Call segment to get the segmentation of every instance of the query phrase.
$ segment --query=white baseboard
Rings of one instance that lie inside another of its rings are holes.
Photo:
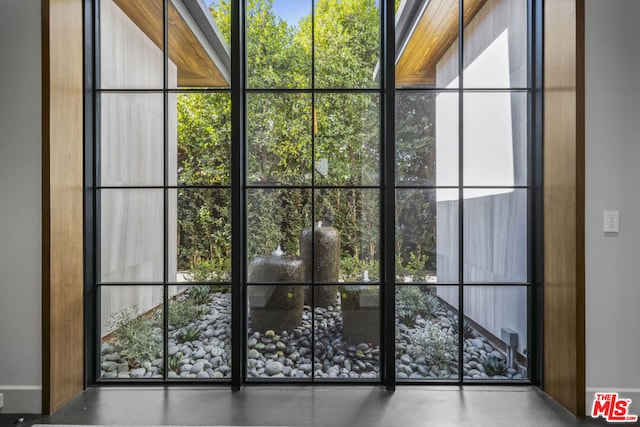
[[[16,385],[0,385],[0,392],[3,396],[4,407],[0,408],[0,413],[5,414],[40,414],[42,411],[42,386]]]
[[[618,393],[620,398],[632,399],[632,402],[630,406],[630,412],[635,415],[640,415],[640,388],[616,388],[604,387],[600,388],[594,387],[588,387],[586,390],[586,404],[585,406],[586,412],[585,416],[590,417],[594,399],[595,397],[595,393]]]

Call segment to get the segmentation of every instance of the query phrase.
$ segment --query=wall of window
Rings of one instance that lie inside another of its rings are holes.
[[[135,381],[260,382],[301,381],[410,383],[414,382],[529,382],[532,363],[532,288],[536,285],[534,239],[535,144],[537,132],[532,126],[535,103],[532,0],[405,0],[380,4],[378,0],[250,0],[243,2],[188,0],[100,0],[96,6],[95,171],[95,276],[90,288],[96,288],[95,381]],[[395,9],[395,27],[385,23]]]

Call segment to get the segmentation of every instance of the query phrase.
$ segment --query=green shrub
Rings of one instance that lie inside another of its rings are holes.
[[[169,301],[168,321],[170,329],[178,329],[202,317],[208,310],[207,305],[197,304],[194,299],[186,297],[181,297]]]
[[[125,308],[113,314],[107,326],[111,330],[115,340],[112,344],[115,350],[133,367],[141,366],[142,362],[156,359],[161,357],[162,349],[162,333],[160,328],[150,319],[139,312],[139,307],[135,305],[129,309]]]
[[[168,358],[168,367],[169,371],[173,371],[174,373],[179,374],[180,363],[179,365],[179,363],[182,356],[182,354],[180,353],[176,353]]]
[[[405,269],[408,275],[412,276],[414,281],[419,282],[426,281],[427,273],[427,263],[429,259],[429,256],[425,254],[422,255],[411,252],[410,255],[410,259],[407,263]]]
[[[341,279],[347,281],[351,281],[356,279],[358,275],[360,264],[358,259],[354,257],[350,256],[343,256],[340,261],[340,273]]]
[[[472,327],[470,326],[466,320],[463,320],[463,322],[462,335],[465,340],[473,337],[473,333],[474,331]],[[460,334],[459,327],[459,322],[457,321],[452,323],[452,327],[455,334],[458,335]]]
[[[379,260],[373,259],[359,259],[353,256],[343,256],[340,261],[340,279],[347,282],[355,282],[363,280],[364,272],[368,272],[370,281],[377,281],[380,273]]]
[[[506,361],[492,354],[488,354],[482,357],[482,363],[485,369],[485,372],[490,376],[504,376],[507,372]]]
[[[416,325],[417,315],[414,311],[407,309],[401,309],[397,311],[397,316],[399,323],[405,324],[408,328],[412,328]]]
[[[197,326],[193,325],[189,325],[181,329],[178,334],[178,337],[181,342],[194,341],[199,338],[201,334],[201,330]]]
[[[396,300],[399,307],[413,312],[425,318],[435,316],[436,311],[441,307],[437,297],[431,293],[423,291],[421,286],[409,286],[403,285],[396,288]]]
[[[202,259],[197,262],[190,265],[187,280],[191,282],[201,283],[212,282],[226,282],[230,281],[230,259],[226,257],[215,260]]]
[[[424,328],[418,328],[410,331],[411,344],[408,349],[413,355],[414,359],[424,362],[433,368],[442,370],[446,368],[451,360],[457,360],[457,344],[455,339],[447,334],[438,324],[428,321]]]
[[[188,298],[192,299],[195,303],[200,305],[209,303],[210,297],[213,290],[212,286],[204,285],[194,285],[188,288],[187,294]]]

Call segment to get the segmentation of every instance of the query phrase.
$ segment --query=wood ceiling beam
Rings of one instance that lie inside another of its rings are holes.
[[[459,31],[459,11],[458,0],[430,0],[424,12],[420,18],[404,49],[401,53],[396,68],[396,85],[436,85],[436,65],[451,46],[458,39]],[[486,2],[486,0],[464,0],[464,18],[465,26],[472,20]]]
[[[178,87],[227,87],[229,83],[192,29],[175,7],[173,2],[169,2],[169,47],[168,52],[170,60],[178,67]],[[128,16],[159,49],[163,49],[163,1],[146,1],[114,0],[115,4]]]

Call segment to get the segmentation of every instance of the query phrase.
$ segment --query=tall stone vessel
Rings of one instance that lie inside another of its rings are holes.
[[[338,287],[336,284],[339,279],[340,263],[340,235],[338,230],[333,227],[324,227],[320,225],[314,228],[313,240],[310,228],[302,230],[300,241],[300,253],[305,265],[305,282],[309,283],[314,279],[315,306],[324,307],[335,304],[337,299]],[[311,306],[311,289],[309,289],[305,296],[305,303]],[[315,244],[315,251],[311,250]],[[321,285],[326,282],[328,285]]]

